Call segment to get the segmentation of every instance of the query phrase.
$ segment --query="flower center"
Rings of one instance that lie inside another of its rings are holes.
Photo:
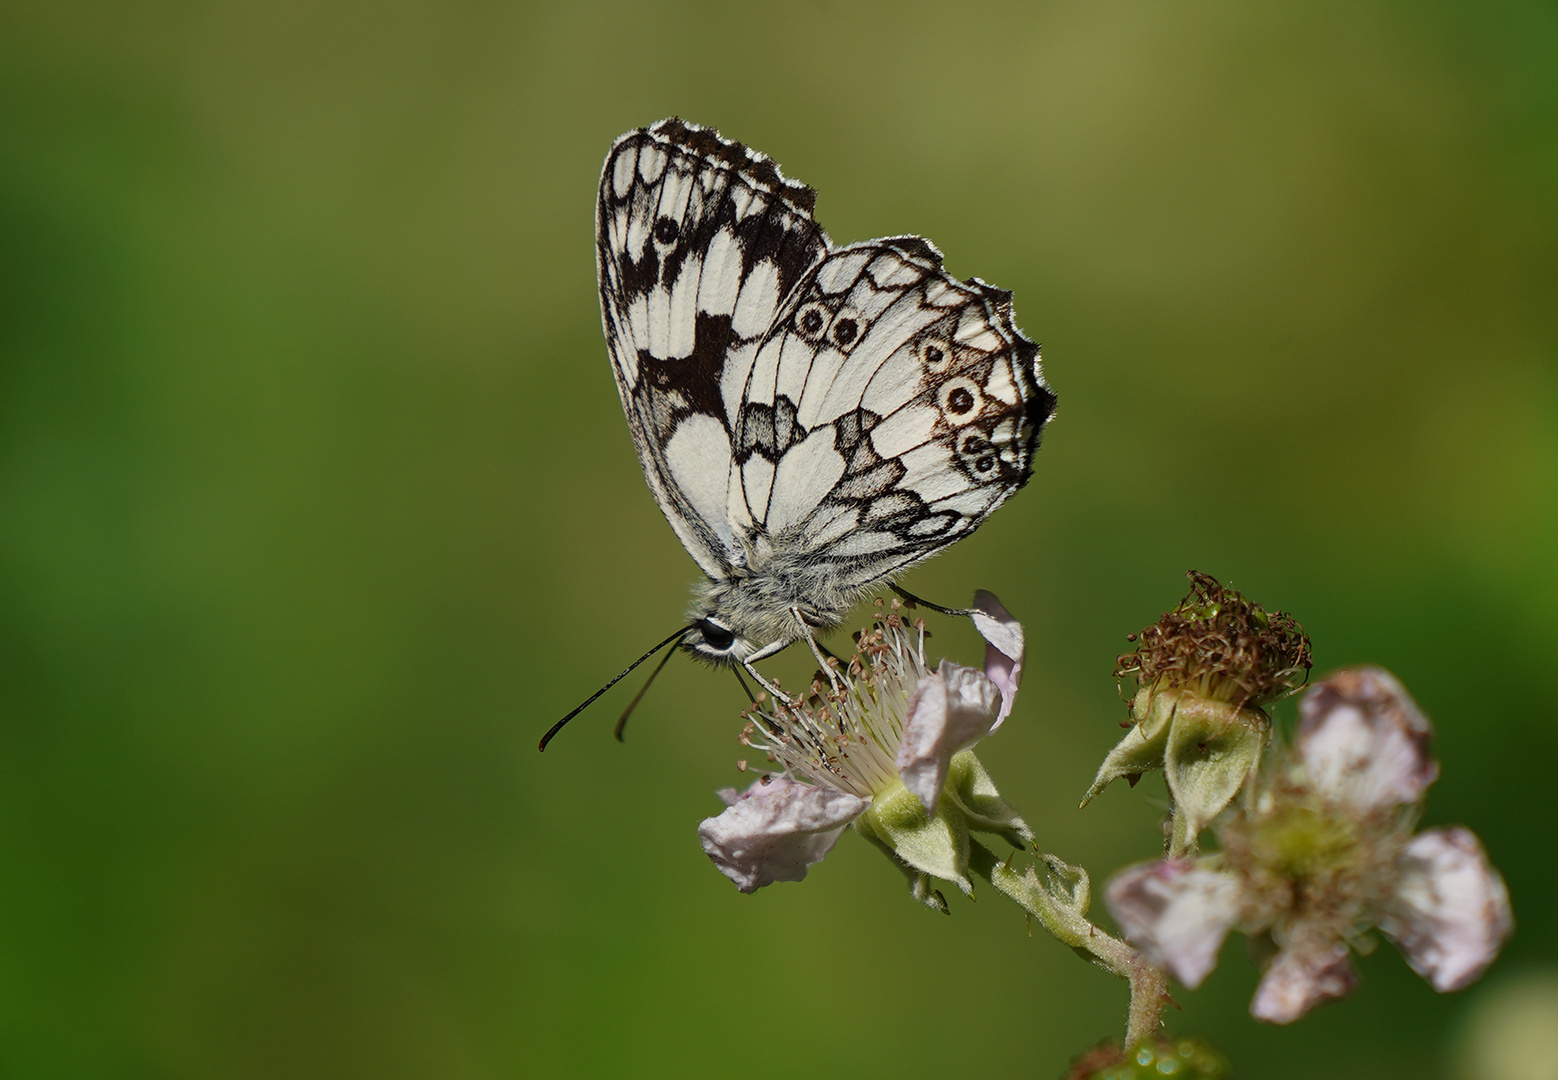
[[[1305,881],[1328,875],[1347,868],[1356,860],[1359,838],[1351,823],[1304,805],[1287,805],[1256,824],[1249,841],[1251,852],[1260,863],[1294,880]]]
[[[900,783],[894,762],[907,718],[909,698],[921,678],[929,672],[924,657],[924,622],[910,626],[896,613],[878,617],[872,630],[861,634],[847,668],[838,672],[838,690],[819,679],[813,683],[810,695],[796,707],[782,703],[752,710],[741,741],[765,753],[787,773],[864,798],[873,797]]]

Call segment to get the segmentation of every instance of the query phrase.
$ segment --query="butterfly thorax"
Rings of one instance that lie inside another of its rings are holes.
[[[688,618],[694,628],[682,644],[691,654],[718,664],[738,663],[772,645],[793,642],[802,636],[796,612],[813,633],[826,633],[841,625],[850,608],[872,590],[873,585],[862,586],[849,576],[800,552],[778,552],[766,560],[724,580],[709,579],[696,584]]]

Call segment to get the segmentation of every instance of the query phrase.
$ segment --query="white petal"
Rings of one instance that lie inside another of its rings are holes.
[[[1512,929],[1512,917],[1506,885],[1488,860],[1477,837],[1463,827],[1426,831],[1412,840],[1403,855],[1401,880],[1379,923],[1381,930],[1397,942],[1411,966],[1441,993],[1461,989],[1476,979],[1493,960]]]
[[[1432,727],[1403,688],[1390,674],[1376,667],[1344,670],[1315,686],[1304,696],[1297,746],[1315,792],[1362,813],[1417,802],[1437,776],[1437,765],[1428,753]]]
[[[971,747],[992,730],[998,719],[1002,695],[997,685],[981,672],[943,660],[937,672],[922,678],[910,698],[907,719],[894,763],[905,786],[918,798],[928,814],[933,811],[944,784],[952,755]]]
[[[869,801],[844,792],[782,778],[757,781],[717,817],[705,819],[698,828],[703,847],[718,869],[747,894],[776,881],[797,881],[804,878],[809,866],[821,860],[833,847],[843,829],[869,805]]]
[[[1011,710],[1019,684],[1024,661],[1025,641],[1022,626],[989,591],[979,590],[975,596],[973,624],[987,642],[985,673],[1001,689],[1002,699],[999,714],[991,730],[999,727]]]
[[[1260,982],[1251,1004],[1251,1013],[1255,1018],[1278,1024],[1290,1024],[1324,1001],[1346,996],[1356,985],[1358,980],[1349,960],[1346,946],[1338,943],[1313,953],[1286,948],[1278,954]]]
[[[1187,861],[1164,860],[1131,866],[1115,875],[1106,886],[1105,905],[1126,936],[1143,950],[1150,962],[1169,971],[1186,987],[1194,990],[1214,967],[1220,947],[1239,914],[1241,890],[1236,878],[1197,866]]]

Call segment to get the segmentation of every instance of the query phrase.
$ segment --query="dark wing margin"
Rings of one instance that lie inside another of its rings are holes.
[[[757,348],[786,297],[828,250],[827,236],[811,216],[815,191],[784,176],[770,159],[707,128],[672,118],[619,137],[605,160],[597,202],[597,254],[603,325],[619,391],[641,463],[653,494],[687,549],[711,577],[722,577],[743,558],[727,515],[731,436],[740,408],[740,394]]]

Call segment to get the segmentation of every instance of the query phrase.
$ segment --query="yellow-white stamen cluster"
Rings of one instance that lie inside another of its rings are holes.
[[[908,716],[910,698],[921,678],[931,673],[924,658],[924,620],[908,624],[898,612],[900,605],[895,601],[891,613],[877,616],[873,629],[860,635],[846,671],[836,671],[836,688],[820,679],[813,683],[811,694],[798,705],[764,703],[748,712],[749,722],[740,741],[766,754],[785,774],[868,799],[898,782],[895,760]]]

